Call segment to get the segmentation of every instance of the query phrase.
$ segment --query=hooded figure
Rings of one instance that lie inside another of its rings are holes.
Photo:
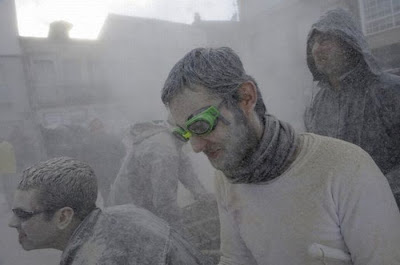
[[[311,28],[307,42],[307,60],[308,66],[317,84],[318,92],[314,95],[310,106],[307,110],[305,116],[305,124],[307,131],[344,140],[360,146],[369,153],[385,175],[393,170],[396,166],[400,165],[400,77],[383,72],[372,55],[362,32],[353,20],[349,13],[341,9],[336,9],[325,13]],[[321,65],[334,62],[334,58],[329,56],[329,41],[333,39],[340,43],[344,60],[330,68],[343,68],[335,80],[332,75],[326,73]],[[314,44],[319,41],[319,48]]]
[[[138,123],[132,126],[129,134],[127,154],[115,181],[111,188],[110,196],[108,202],[109,205],[119,205],[128,203],[132,203],[137,206],[145,208],[172,224],[180,221],[181,217],[181,211],[177,203],[177,190],[179,181],[193,194],[195,199],[207,193],[205,189],[197,178],[193,170],[190,160],[181,150],[182,145],[171,133],[166,124],[162,121],[148,122]]]

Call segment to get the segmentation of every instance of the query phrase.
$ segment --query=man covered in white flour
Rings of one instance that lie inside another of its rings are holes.
[[[51,248],[63,251],[61,258],[60,265],[135,265],[165,264],[176,265],[201,264],[210,264],[208,260],[203,257],[201,253],[189,244],[164,221],[144,209],[138,208],[132,205],[124,205],[107,208],[103,210],[96,207],[97,189],[97,181],[94,172],[90,166],[80,161],[66,157],[60,157],[36,164],[23,172],[22,179],[15,194],[12,211],[13,215],[8,225],[17,230],[19,242],[25,250]]]
[[[231,48],[198,48],[191,51],[174,65],[162,89],[162,100],[169,110],[176,124],[175,135],[184,141],[190,141],[195,152],[203,152],[217,171],[215,180],[221,227],[221,254],[220,265],[291,264],[302,265],[325,264],[352,264],[361,265],[400,264],[400,214],[387,180],[369,155],[359,147],[343,141],[313,134],[297,134],[290,125],[267,113],[260,91],[255,80],[245,72],[241,60]]]

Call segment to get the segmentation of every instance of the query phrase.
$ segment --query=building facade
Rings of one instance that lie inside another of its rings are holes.
[[[0,17],[3,21],[0,24],[0,36],[2,36],[0,44],[0,127],[0,136],[13,144],[16,154],[17,166],[17,170],[20,171],[32,162],[40,159],[45,156],[41,143],[41,139],[37,123],[33,115],[25,71],[24,70],[23,57],[19,42],[14,0],[2,0],[0,3]],[[27,149],[25,145],[30,146]]]
[[[68,34],[69,24],[65,22],[54,22],[51,26],[48,38],[20,37],[21,46],[28,87],[33,110],[38,121],[43,127],[56,127],[59,125],[82,125],[88,122],[91,117],[91,109],[96,106],[109,104],[109,91],[105,74],[105,70],[101,60],[101,56],[97,41],[69,39]]]
[[[384,69],[389,72],[400,75],[400,0],[358,0],[358,11],[364,33],[367,37],[369,43],[373,53],[380,61]]]

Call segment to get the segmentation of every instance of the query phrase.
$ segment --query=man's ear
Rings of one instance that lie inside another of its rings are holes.
[[[247,81],[242,84],[238,90],[239,94],[239,105],[245,115],[249,115],[254,109],[257,101],[257,89],[255,84],[251,81]]]
[[[73,209],[70,207],[64,207],[60,209],[55,213],[56,222],[58,228],[62,230],[68,227],[68,226],[72,221],[75,214]]]

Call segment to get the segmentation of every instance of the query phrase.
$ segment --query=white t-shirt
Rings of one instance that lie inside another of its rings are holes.
[[[339,140],[312,134],[301,134],[300,139],[300,150],[296,159],[284,174],[270,182],[259,184],[230,184],[222,172],[217,171],[216,182],[216,189],[221,225],[221,258],[219,265],[251,265],[256,264],[281,265],[348,264],[367,265],[400,264],[400,214],[389,186],[387,180],[368,154],[355,145]],[[315,258],[308,254],[308,248],[314,242],[349,253],[352,261],[340,261],[328,258]]]

